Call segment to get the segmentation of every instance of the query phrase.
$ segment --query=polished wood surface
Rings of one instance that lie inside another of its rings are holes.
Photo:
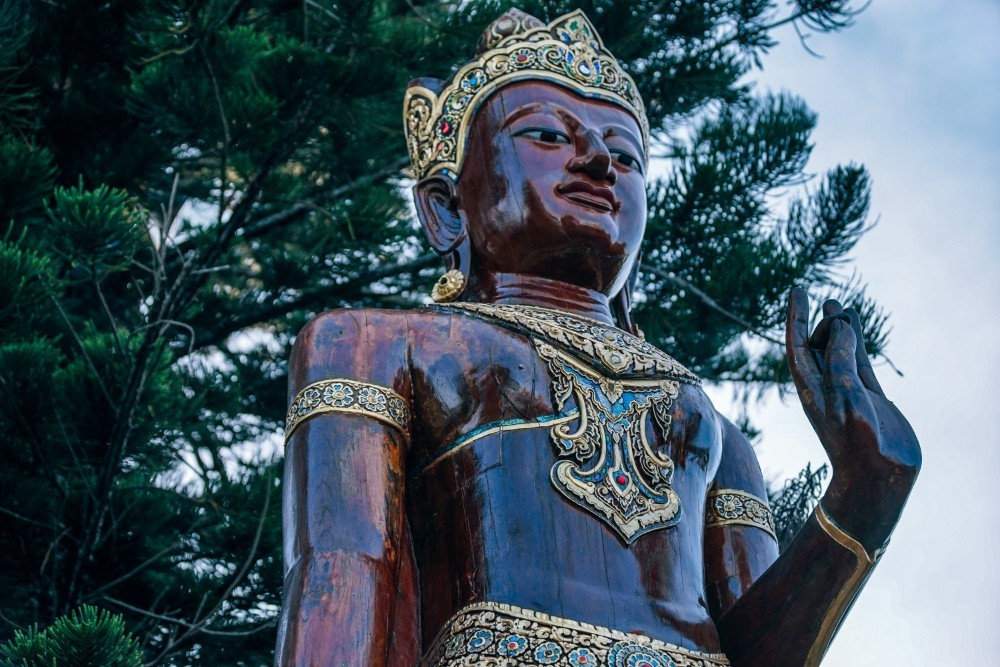
[[[700,387],[682,384],[668,433],[647,422],[653,448],[675,462],[674,485],[683,513],[677,526],[652,531],[627,544],[603,523],[558,495],[548,477],[556,457],[546,427],[496,432],[442,457],[444,447],[485,424],[554,414],[551,377],[528,337],[486,320],[454,312],[351,310],[323,313],[299,334],[291,362],[289,399],[312,382],[340,377],[389,387],[411,404],[412,418],[408,433],[359,415],[325,414],[305,420],[288,439],[284,492],[287,579],[277,659],[281,665],[415,665],[450,615],[472,601],[500,602],[651,637],[703,652],[726,651],[734,665],[803,665],[823,636],[838,595],[855,570],[856,558],[811,520],[780,559],[773,538],[750,525],[704,528],[705,497],[713,489],[735,489],[765,497],[760,470],[746,437],[718,414]],[[508,85],[487,99],[474,121],[468,158],[457,183],[434,175],[416,185],[415,201],[430,242],[447,264],[470,277],[462,300],[540,305],[612,323],[613,307],[636,260],[646,218],[642,165],[627,158],[642,154],[637,123],[625,109],[537,80]],[[832,301],[815,333],[806,331],[807,304],[802,293],[792,293],[788,337],[793,373],[803,404],[834,465],[833,482],[823,501],[831,519],[871,550],[885,544],[919,469],[919,448],[905,420],[883,397],[864,354],[856,316]]]

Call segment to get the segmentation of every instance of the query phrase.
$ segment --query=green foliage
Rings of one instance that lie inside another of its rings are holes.
[[[50,295],[50,278],[47,259],[33,251],[23,248],[23,234],[19,244],[0,240],[0,343],[17,340],[30,335],[51,310]]]
[[[0,646],[1,666],[6,667],[140,667],[142,663],[142,653],[137,639],[126,631],[124,622],[121,616],[93,606],[83,606],[66,616],[60,617],[50,626],[40,631],[34,626],[23,632],[19,630],[15,632],[13,639]]]
[[[425,248],[408,203],[400,103],[407,81],[418,76],[446,77],[467,59],[482,29],[513,3],[495,0],[453,3],[424,0],[309,1],[155,0],[41,3],[0,0],[0,454],[0,629],[47,625],[89,602],[116,610],[141,641],[144,662],[156,664],[263,664],[271,662],[282,575],[278,488],[288,351],[296,331],[317,311],[340,306],[412,307],[425,301],[440,264]],[[800,0],[788,6],[772,0],[641,0],[637,2],[533,0],[519,6],[547,20],[581,6],[636,80],[648,105],[657,155],[667,156],[668,174],[649,186],[650,215],[636,318],[649,337],[708,378],[747,389],[787,384],[779,331],[787,289],[808,283],[814,296],[843,295],[862,312],[872,353],[885,346],[886,318],[856,275],[841,275],[850,250],[867,229],[870,182],[863,168],[848,164],[812,181],[803,173],[816,116],[793,95],[761,95],[748,83],[777,26],[790,20],[823,32],[849,26],[853,10],[844,0]],[[20,640],[39,644],[51,629]]]
[[[822,492],[823,482],[830,470],[826,464],[814,471],[808,463],[806,468],[796,477],[786,481],[783,486],[779,488],[772,486],[768,489],[768,501],[775,518],[775,531],[781,550],[787,546],[814,509]]]
[[[81,183],[75,188],[56,187],[53,193],[54,205],[45,207],[51,226],[48,231],[55,254],[66,259],[70,265],[85,268],[90,277],[97,278],[129,267],[145,236],[144,217],[138,209],[134,198],[123,190],[101,185],[91,191],[85,189]]]

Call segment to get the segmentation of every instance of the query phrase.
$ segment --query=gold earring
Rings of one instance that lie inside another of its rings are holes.
[[[443,274],[435,284],[431,292],[432,299],[438,303],[453,301],[459,296],[465,287],[466,279],[464,275],[461,271],[452,269]]]

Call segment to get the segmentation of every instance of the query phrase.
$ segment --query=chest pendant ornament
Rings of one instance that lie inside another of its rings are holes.
[[[551,469],[550,480],[557,490],[572,502],[603,519],[627,544],[647,531],[674,526],[680,520],[680,502],[671,485],[675,465],[670,457],[653,449],[646,431],[650,412],[663,433],[668,433],[671,423],[670,408],[679,391],[679,383],[675,380],[632,382],[608,379],[541,340],[534,339],[535,348],[549,367],[556,406],[561,412],[570,396],[574,398],[579,411],[579,421],[554,425],[550,434],[560,459]]]
[[[552,393],[556,409],[562,413],[571,397],[580,413],[577,420],[553,425],[550,434],[558,459],[549,472],[552,485],[569,501],[605,522],[627,545],[649,531],[676,526],[682,514],[678,494],[670,487],[675,465],[670,457],[652,446],[647,428],[654,421],[666,440],[672,421],[671,408],[679,393],[681,383],[700,384],[699,379],[666,354],[634,336],[603,323],[537,307],[470,303],[449,305],[449,309],[455,308],[486,316],[528,335],[541,359],[547,364],[552,380]]]

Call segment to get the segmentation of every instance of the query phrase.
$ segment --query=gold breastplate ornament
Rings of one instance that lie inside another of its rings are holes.
[[[552,426],[549,433],[559,459],[550,470],[551,483],[566,499],[605,522],[627,545],[646,532],[676,525],[681,515],[680,499],[671,487],[674,465],[670,457],[651,446],[647,422],[654,421],[666,438],[672,422],[671,408],[682,383],[700,385],[698,378],[663,352],[635,336],[604,323],[540,307],[456,302],[436,309],[475,314],[529,337],[552,377],[551,388],[556,409],[562,412],[571,397],[575,402],[580,415],[575,422],[561,422]]]

